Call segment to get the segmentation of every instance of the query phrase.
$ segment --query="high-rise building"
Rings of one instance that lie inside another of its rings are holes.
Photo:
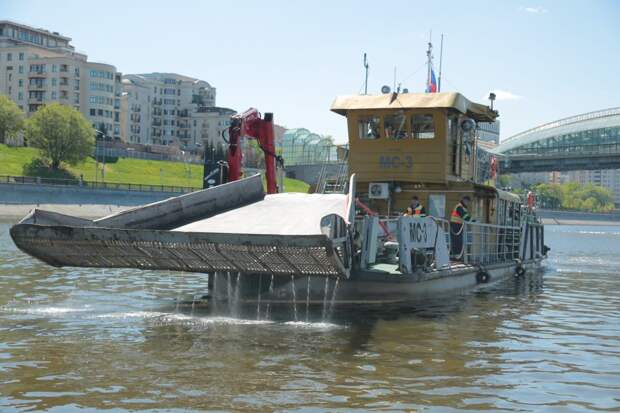
[[[220,131],[228,127],[229,118],[236,111],[215,106],[216,89],[205,81],[173,73],[150,73],[146,74],[129,74],[122,77],[123,92],[122,96],[123,120],[121,130],[122,139],[128,143],[174,145],[184,149],[193,150],[203,147],[207,142],[216,145],[223,141]]]
[[[500,135],[500,122],[501,121],[497,120],[493,122],[481,122],[477,124],[478,131],[479,135],[479,139],[483,141],[492,143],[496,146],[499,145]]]
[[[569,182],[579,182],[581,185],[591,183],[595,185],[599,185],[608,189],[612,192],[615,205],[620,206],[620,169],[610,169],[608,170],[590,170],[570,171],[565,174],[565,180]]]
[[[94,127],[103,131],[110,136],[120,140],[120,111],[121,75],[114,66],[108,64],[89,62],[86,55],[76,51],[70,43],[71,39],[58,33],[3,20],[0,24],[0,92],[7,95],[29,116],[38,110],[44,104],[55,102],[71,106],[82,112],[91,122]]]

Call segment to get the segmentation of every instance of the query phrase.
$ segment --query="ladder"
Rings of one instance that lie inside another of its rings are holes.
[[[333,163],[325,162],[322,167],[317,182],[316,193],[345,193],[347,188],[346,187],[348,183],[348,150],[343,159],[340,160],[337,164],[337,171],[335,175],[329,173],[329,168],[334,165]]]

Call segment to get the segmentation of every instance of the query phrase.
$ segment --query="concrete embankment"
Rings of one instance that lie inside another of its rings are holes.
[[[103,216],[133,207],[180,195],[178,192],[142,191],[135,191],[87,188],[74,186],[15,184],[9,184],[1,183],[0,188],[0,216],[10,218],[22,217],[34,208],[42,209],[87,218],[94,218]]]
[[[545,225],[586,225],[609,226],[620,226],[620,213],[593,213],[573,211],[543,210],[538,210],[537,213]]]

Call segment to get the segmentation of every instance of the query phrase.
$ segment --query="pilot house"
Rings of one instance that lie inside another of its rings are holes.
[[[517,197],[498,190],[494,187],[494,174],[490,172],[490,155],[477,146],[477,124],[493,122],[499,114],[487,106],[471,102],[459,93],[411,93],[399,94],[393,93],[374,96],[367,95],[337,97],[330,110],[347,117],[348,124],[349,146],[349,174],[356,174],[357,180],[356,192],[361,201],[382,215],[392,216],[401,214],[407,207],[413,195],[417,195],[431,216],[448,219],[452,208],[463,196],[469,195],[473,201],[469,211],[480,222],[504,224],[498,221],[498,207],[519,202]]]

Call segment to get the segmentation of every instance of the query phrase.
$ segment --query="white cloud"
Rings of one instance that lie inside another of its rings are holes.
[[[521,7],[520,10],[530,13],[539,14],[546,13],[549,11],[548,10],[542,7],[538,6],[539,7]]]
[[[482,97],[482,100],[487,100],[490,93],[495,93],[497,101],[516,100],[522,99],[524,97],[508,91],[497,89],[494,90],[491,90],[487,95]]]

